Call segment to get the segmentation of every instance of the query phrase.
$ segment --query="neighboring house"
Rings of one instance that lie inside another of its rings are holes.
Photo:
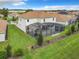
[[[0,18],[4,17],[1,13],[0,15]]]
[[[68,14],[73,15],[79,15],[79,11],[72,11],[68,12]]]
[[[20,15],[19,15],[18,19],[19,17],[18,23],[16,24],[19,28],[25,32],[26,32],[26,26],[36,23],[56,23],[60,24],[67,25],[69,24],[69,20],[75,20],[75,16],[69,15],[65,15],[54,13],[40,12],[31,11],[31,12],[24,13]]]
[[[14,12],[11,13],[7,16],[10,18],[14,17],[18,17],[20,15],[18,13]]]
[[[3,41],[5,41],[6,37],[6,33],[7,25],[7,21],[5,20],[0,20],[0,42]]]

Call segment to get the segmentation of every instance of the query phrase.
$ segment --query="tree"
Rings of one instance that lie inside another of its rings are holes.
[[[13,21],[19,20],[18,19],[18,17],[14,17],[13,15],[12,20]]]
[[[31,9],[27,9],[25,12],[34,11]]]
[[[42,46],[43,42],[43,38],[42,33],[41,31],[39,35],[38,34],[37,44],[40,46]]]
[[[8,12],[9,14],[8,9],[4,8],[1,10],[1,14],[5,17],[2,17],[6,20],[7,20]]]

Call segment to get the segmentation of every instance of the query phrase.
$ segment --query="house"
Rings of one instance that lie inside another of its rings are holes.
[[[18,13],[14,12],[10,13],[9,13],[8,17],[10,18],[14,17],[18,17],[20,15]]]
[[[48,12],[41,12],[41,11],[30,11],[30,12],[24,13],[18,16],[19,19],[18,19],[18,21],[16,25],[17,27],[19,27],[21,30],[23,30],[24,32],[27,32],[28,26],[30,27],[30,32],[33,32],[32,30],[34,30],[34,32],[36,31],[39,25],[38,24],[40,23],[43,26],[40,28],[45,27],[46,28],[46,26],[49,26],[47,27],[48,28],[50,27],[51,30],[55,30],[55,29],[57,30],[57,29],[60,28],[60,25],[63,25],[65,26],[69,24],[69,20],[75,20],[76,18],[75,16],[72,15],[62,15],[62,14],[58,14],[58,13],[48,13]],[[51,29],[51,27],[56,27],[54,29]],[[62,29],[59,29],[60,32]],[[55,26],[52,25],[55,24]],[[34,25],[34,26],[33,26]],[[36,26],[36,27],[35,27]],[[34,28],[33,28],[34,27]],[[57,27],[58,27],[58,28]],[[61,27],[62,28],[62,27]],[[36,29],[35,28],[36,28]]]
[[[3,41],[5,41],[6,33],[7,25],[7,21],[5,20],[0,20],[0,42]]]
[[[0,18],[4,17],[1,13],[0,15]]]

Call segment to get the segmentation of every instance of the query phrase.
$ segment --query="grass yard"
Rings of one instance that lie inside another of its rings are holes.
[[[16,50],[20,48],[23,49],[24,53],[24,57],[23,55],[22,59],[79,59],[79,34],[77,33],[78,34],[73,34],[70,36],[63,39],[65,40],[62,40],[53,44],[46,46],[42,48],[39,48],[35,50],[31,50],[27,49],[30,45],[31,46],[36,43],[36,40],[32,37],[26,34],[19,29],[14,25],[9,25],[8,28],[8,42],[6,40],[4,43],[0,43],[0,49],[3,50],[4,50],[5,46],[6,48],[7,43],[9,43],[10,44],[12,48],[12,50],[13,54]],[[47,39],[45,40],[50,40],[54,38],[55,37],[46,37]],[[62,33],[56,36],[64,35],[64,33]]]
[[[62,32],[57,34],[58,35],[54,34],[54,36],[44,36],[44,41],[55,39],[57,37],[61,37],[59,36],[65,35],[65,31]]]
[[[23,32],[14,25],[8,25],[8,42],[11,46],[12,48],[12,52],[13,52],[19,48],[21,49],[25,49],[31,45],[35,44],[36,40],[35,42],[35,39],[28,35]]]
[[[32,55],[32,59],[79,59],[79,34],[74,34],[66,38],[65,39],[50,45],[42,48],[37,49]]]

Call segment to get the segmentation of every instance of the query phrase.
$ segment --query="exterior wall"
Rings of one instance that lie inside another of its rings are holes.
[[[24,19],[20,18],[19,19],[18,21],[15,25],[25,32],[26,32],[26,21]]]
[[[5,34],[1,33],[0,36],[0,42],[3,41],[5,41]]]
[[[53,23],[57,21],[56,20],[55,18],[44,18],[46,19],[42,18],[36,18],[32,19],[28,19],[29,21],[28,23],[26,18],[25,21],[26,19],[26,26],[27,26],[34,23],[42,23],[49,22]],[[45,21],[44,22],[44,20],[45,20]]]
[[[39,22],[36,20],[38,19],[28,19],[24,19],[26,23],[26,27],[27,26],[31,24]],[[30,21],[28,22],[27,20],[28,20]]]
[[[52,22],[52,23],[56,22],[56,20],[53,16],[53,18],[45,18],[45,22]]]
[[[46,19],[42,18],[37,18],[29,19],[19,18],[18,22],[16,24],[14,24],[22,30],[22,31],[26,32],[26,26],[36,23],[45,23],[46,22],[55,23],[67,25],[67,22],[56,22],[56,18],[54,17],[52,18],[44,18]],[[30,21],[27,21],[28,20]],[[45,20],[45,21],[44,22],[44,20]]]
[[[68,25],[69,24],[67,20],[65,23],[65,25]]]

